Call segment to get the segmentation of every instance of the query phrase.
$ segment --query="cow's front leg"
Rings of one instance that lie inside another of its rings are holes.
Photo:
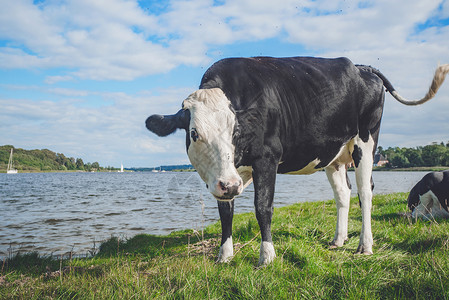
[[[276,256],[271,235],[271,225],[273,210],[273,202],[277,165],[269,166],[265,165],[260,167],[254,166],[253,176],[255,193],[255,211],[261,233],[262,240],[258,265],[260,266],[269,264]]]
[[[234,200],[230,201],[218,201],[218,206],[221,223],[222,231],[222,239],[217,262],[223,263],[224,262],[229,262],[233,256],[232,226],[233,215],[234,211]]]

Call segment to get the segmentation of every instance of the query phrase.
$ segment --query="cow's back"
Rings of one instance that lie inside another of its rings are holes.
[[[377,139],[383,105],[383,94],[382,81],[374,74],[360,70],[345,58],[330,59],[306,57],[280,58],[257,57],[253,58],[229,58],[215,63],[204,75],[199,88],[221,88],[237,112],[247,113],[256,110],[259,118],[254,124],[242,124],[247,127],[260,126],[265,132],[269,130],[277,132],[282,145],[283,163],[279,167],[279,172],[284,173],[299,170],[315,159],[319,158],[320,162],[317,168],[326,166],[337,154],[343,145],[358,134],[363,138],[368,139],[369,134],[374,134]],[[246,122],[246,118],[239,119],[239,123]]]

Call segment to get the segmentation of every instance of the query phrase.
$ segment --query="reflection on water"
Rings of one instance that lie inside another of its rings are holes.
[[[85,253],[103,240],[113,236],[124,238],[140,233],[165,234],[175,230],[190,228],[198,229],[219,219],[215,200],[207,191],[204,184],[196,173],[149,173],[45,173],[8,175],[0,173],[0,257],[8,255],[9,251],[37,251],[43,254],[60,254],[72,251],[79,254]],[[309,175],[277,175],[275,206],[279,207],[298,202],[326,200],[334,198],[324,171]],[[375,193],[407,192],[426,172],[374,172]],[[251,185],[236,200],[236,213],[253,211],[253,186]],[[354,188],[352,195],[356,195],[354,172],[349,173]],[[204,216],[201,210],[204,202]]]

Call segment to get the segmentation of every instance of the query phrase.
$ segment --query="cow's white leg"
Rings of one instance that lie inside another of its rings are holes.
[[[348,185],[346,178],[346,169],[344,164],[338,167],[330,166],[326,168],[326,174],[333,190],[336,203],[337,211],[337,221],[335,234],[333,239],[331,243],[331,248],[341,247],[347,239],[348,229],[348,217],[350,201],[350,193],[351,191]]]
[[[272,242],[264,241],[262,241],[261,244],[260,249],[260,253],[258,265],[261,266],[266,265],[273,261],[276,256],[274,246]]]
[[[374,141],[370,134],[368,141],[364,142],[361,138],[357,137],[355,143],[353,157],[354,157],[356,181],[357,185],[359,198],[362,212],[362,226],[359,245],[357,249],[356,253],[367,254],[373,254],[372,250],[373,240],[371,228],[372,189],[371,180],[372,173]]]
[[[218,257],[217,262],[221,263],[225,263],[230,261],[232,258],[234,254],[233,251],[233,245],[232,236],[231,236],[227,238],[227,239],[220,247],[219,253]]]
[[[234,208],[234,200],[227,202],[218,201],[218,206],[221,223],[222,231],[222,239],[218,257],[217,262],[223,263],[224,262],[229,262],[232,258],[234,254],[233,252],[232,229],[232,223]]]

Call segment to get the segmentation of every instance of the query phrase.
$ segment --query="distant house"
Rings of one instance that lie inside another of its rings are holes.
[[[389,162],[386,157],[385,157],[382,155],[378,153],[376,155],[375,153],[373,164],[375,167],[378,166],[383,166]]]

